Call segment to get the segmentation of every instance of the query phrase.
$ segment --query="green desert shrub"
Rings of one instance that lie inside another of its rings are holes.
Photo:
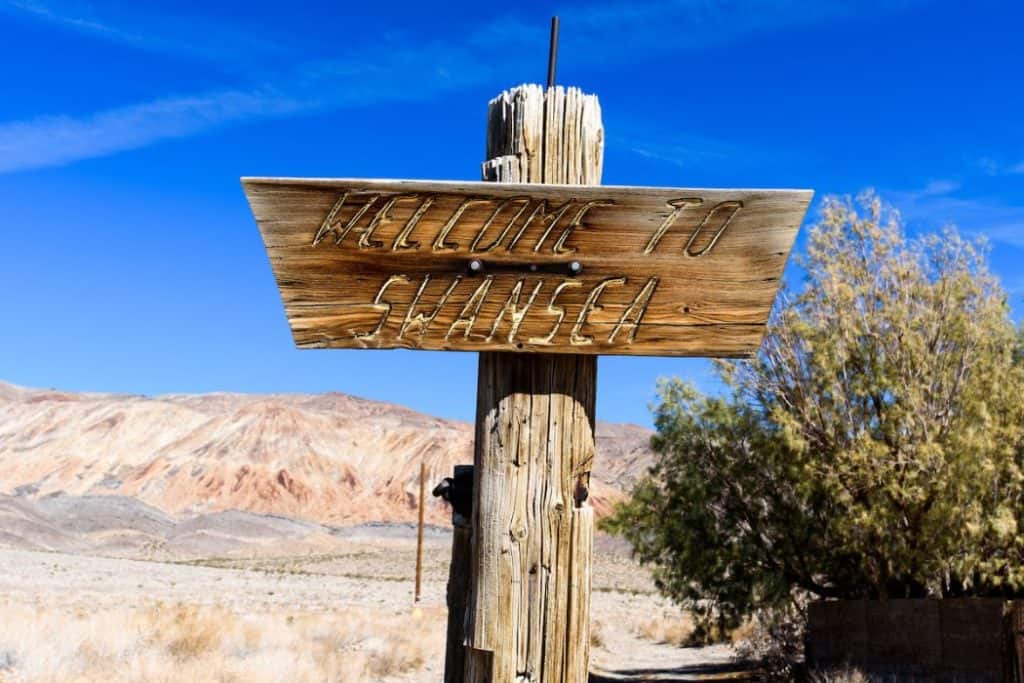
[[[857,200],[826,198],[820,220],[809,231],[806,252],[799,262],[805,276],[802,288],[781,293],[760,352],[753,359],[716,364],[727,391],[722,396],[706,396],[679,380],[663,380],[655,413],[656,464],[603,526],[628,538],[640,560],[653,566],[659,589],[723,630],[765,610],[788,610],[808,597],[852,598],[1019,594],[1024,584],[1024,347],[998,280],[987,268],[985,245],[966,241],[953,230],[909,238],[897,214],[870,193]]]

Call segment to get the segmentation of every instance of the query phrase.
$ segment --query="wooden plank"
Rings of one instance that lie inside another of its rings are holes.
[[[740,190],[384,180],[247,178],[242,181],[265,243],[297,346],[304,348],[385,348],[599,354],[745,356],[757,350],[790,249],[811,197],[810,190]],[[550,159],[542,166],[528,153],[531,145],[545,144],[573,159],[595,153],[559,148],[551,138],[541,143],[519,130],[514,147],[526,156],[502,155],[485,164],[484,175],[530,172],[556,173]],[[574,160],[560,177],[582,178],[584,172]],[[583,114],[573,128],[594,127]]]

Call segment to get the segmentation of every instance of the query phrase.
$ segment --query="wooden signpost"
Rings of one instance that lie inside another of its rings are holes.
[[[449,639],[445,678],[449,683],[581,683],[587,680],[593,511],[587,501],[593,454],[597,354],[743,357],[754,353],[760,343],[784,266],[811,197],[811,191],[677,189],[600,186],[604,138],[597,98],[573,88],[522,86],[497,97],[489,105],[484,183],[371,180],[243,178],[243,183],[267,249],[296,343],[301,348],[420,349],[480,351],[471,520],[457,535],[449,591]]]
[[[596,354],[743,356],[757,349],[786,258],[810,197],[810,192],[766,190],[719,190],[358,180],[245,179],[244,184],[263,235],[297,345],[304,348],[384,348]]]

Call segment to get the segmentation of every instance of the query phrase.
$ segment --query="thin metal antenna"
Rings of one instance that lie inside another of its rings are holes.
[[[547,88],[551,88],[555,85],[559,32],[559,20],[558,16],[553,16],[551,22],[548,68]]]

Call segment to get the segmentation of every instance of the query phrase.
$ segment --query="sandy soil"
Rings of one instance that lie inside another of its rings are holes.
[[[152,680],[152,671],[161,670],[162,680],[240,680],[439,681],[443,670],[444,598],[450,536],[437,530],[427,536],[424,592],[419,606],[413,606],[414,543],[411,538],[352,537],[343,552],[284,557],[212,558],[182,562],[150,561],[6,549],[0,549],[0,681],[45,680]],[[593,602],[593,680],[705,680],[734,671],[730,647],[686,648],[654,641],[651,634],[685,629],[687,618],[657,595],[647,573],[608,541],[598,543]],[[57,642],[45,658],[25,634],[33,629],[37,637]],[[209,634],[196,645],[190,637],[173,637],[176,630]],[[129,643],[111,633],[127,629],[136,635]],[[149,674],[135,668],[150,665]]]

